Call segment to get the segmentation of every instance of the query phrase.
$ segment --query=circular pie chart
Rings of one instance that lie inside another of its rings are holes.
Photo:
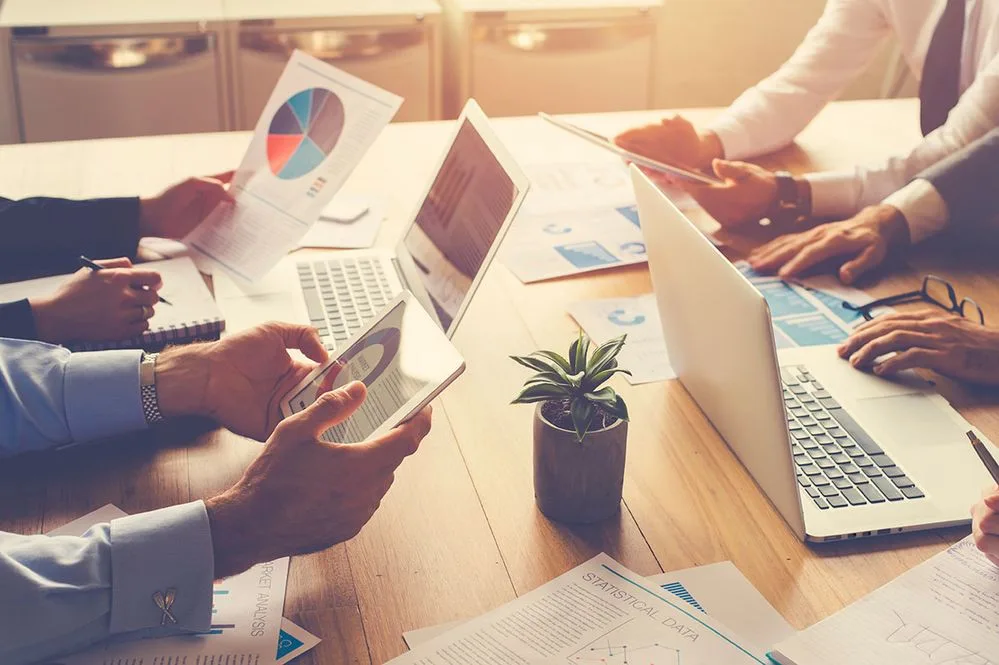
[[[345,116],[344,104],[332,91],[321,88],[311,88],[295,94],[280,106],[271,120],[267,140],[267,156],[272,173],[280,179],[291,180],[305,176],[319,166],[334,149],[343,131]]]

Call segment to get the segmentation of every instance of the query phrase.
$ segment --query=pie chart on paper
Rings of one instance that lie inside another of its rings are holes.
[[[277,177],[284,180],[293,180],[307,175],[323,163],[336,146],[344,127],[345,113],[343,103],[334,92],[322,88],[312,88],[297,93],[281,105],[275,113],[270,124],[267,139],[267,155],[271,172]]]

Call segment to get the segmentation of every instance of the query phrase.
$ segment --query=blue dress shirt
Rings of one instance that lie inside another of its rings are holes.
[[[113,638],[159,637],[210,629],[214,556],[209,522],[204,503],[200,501],[115,520],[92,528],[82,537],[25,536],[0,532],[0,664],[19,665],[45,660]],[[0,457],[57,447],[146,428],[140,398],[139,350],[71,354],[63,348],[39,343],[0,338]],[[157,592],[164,594],[172,588],[177,598],[170,610],[177,623],[163,623],[164,613],[153,599]]]

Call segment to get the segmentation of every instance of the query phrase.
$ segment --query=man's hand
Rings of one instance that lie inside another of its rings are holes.
[[[318,440],[322,433],[349,417],[365,399],[366,392],[362,383],[356,382],[323,395],[309,408],[279,424],[263,451],[235,486],[220,496],[206,502],[211,525],[217,578],[234,575],[257,563],[285,556],[319,551],[354,537],[372,516],[392,484],[395,470],[405,458],[415,452],[431,427],[431,411],[429,407],[410,421],[375,440],[352,444],[331,444]]]
[[[826,262],[835,260],[838,264],[838,277],[845,284],[851,284],[881,264],[890,253],[904,251],[910,244],[908,225],[903,215],[894,207],[883,204],[866,208],[854,217],[844,221],[825,224],[804,232],[780,237],[754,251],[747,259],[754,270],[764,273],[777,272],[781,278],[787,279],[799,276]]]
[[[39,340],[57,344],[72,342],[113,341],[128,339],[139,335],[149,327],[148,320],[153,316],[162,282],[160,275],[152,270],[134,268],[127,257],[96,262],[108,269],[97,271],[82,267],[52,295],[29,299]]]
[[[308,326],[279,323],[269,323],[227,337],[218,342],[176,348],[163,353],[157,360],[157,391],[163,416],[202,415],[210,417],[235,433],[261,441],[271,435],[281,418],[279,400],[319,364],[329,359],[316,330]],[[287,349],[299,349],[311,362],[293,359]]]
[[[140,215],[139,230],[141,236],[182,239],[198,226],[220,204],[233,202],[225,186],[232,180],[234,172],[231,171],[213,176],[191,178],[169,188],[157,196],[140,200]]]
[[[713,159],[723,157],[723,148],[717,135],[712,132],[699,133],[692,124],[681,116],[674,116],[670,118],[664,118],[660,123],[629,130],[614,138],[615,143],[624,149],[667,164],[684,167],[695,170],[709,167]]]
[[[973,537],[979,549],[995,564],[999,567],[999,486],[983,494],[983,500],[972,508],[973,526]]]
[[[765,217],[777,200],[778,190],[777,179],[774,173],[755,165],[742,162],[732,162],[716,159],[713,163],[714,173],[725,182],[721,184],[705,185],[690,183],[677,179],[676,183],[686,191],[717,221],[725,228],[732,228],[756,222]]]
[[[927,310],[920,312],[884,315],[862,325],[854,333],[839,349],[840,356],[849,360],[853,366],[862,369],[872,368],[876,375],[886,376],[914,368],[929,369],[953,378],[978,384],[999,385],[999,332],[958,316],[942,313],[937,310]],[[896,354],[889,358],[881,358],[890,353]]]

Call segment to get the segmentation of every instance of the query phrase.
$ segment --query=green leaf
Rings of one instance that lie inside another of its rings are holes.
[[[587,366],[587,373],[592,374],[597,373],[608,367],[615,359],[622,349],[626,341],[627,335],[622,335],[599,346],[594,352]]]
[[[564,387],[559,385],[548,383],[534,383],[525,386],[512,403],[532,403],[564,398],[570,395],[569,391]]]
[[[582,387],[589,392],[594,391],[604,383],[618,373],[630,376],[632,373],[628,370],[620,368],[608,368],[597,374],[589,376]]]
[[[581,444],[589,429],[593,419],[596,414],[596,407],[586,400],[578,398],[572,401],[570,407],[570,412],[578,440]]]
[[[549,371],[552,369],[549,363],[540,359],[527,356],[510,356],[510,358],[519,364],[529,369],[539,372],[544,372]]]
[[[625,402],[620,395],[617,394],[613,404],[607,404],[601,403],[600,408],[606,412],[622,420],[627,421],[629,420],[629,413]]]
[[[566,386],[570,385],[564,374],[548,370],[537,374],[528,379],[525,385],[528,384],[540,382],[550,383],[562,386]]]
[[[569,357],[571,368],[571,375],[586,370],[586,360],[590,342],[589,338],[585,336],[580,329],[578,338],[571,345],[569,349]]]
[[[592,402],[602,404],[609,404],[613,405],[616,401],[617,395],[614,389],[610,387],[606,387],[597,392],[587,392],[583,397]]]
[[[551,351],[537,351],[531,356],[541,356],[550,360],[556,364],[560,369],[568,375],[572,373],[572,369],[568,360],[559,354]]]

